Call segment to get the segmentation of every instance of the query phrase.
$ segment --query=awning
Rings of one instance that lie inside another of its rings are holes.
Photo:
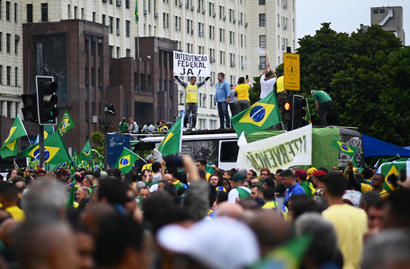
[[[364,153],[365,157],[382,156],[394,156],[398,154],[399,155],[403,157],[410,157],[410,150],[378,139],[362,134],[363,145],[364,149]]]

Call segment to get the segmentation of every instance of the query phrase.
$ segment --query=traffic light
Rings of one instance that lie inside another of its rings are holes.
[[[34,94],[25,94],[21,96],[23,103],[22,114],[23,112],[24,120],[26,120],[36,122],[38,122],[37,100],[37,96],[34,92]]]
[[[305,115],[306,117],[306,102],[304,97],[299,95],[294,95],[293,98],[293,111],[292,115],[293,115],[292,119],[293,123],[292,125],[293,129],[299,128],[305,126],[306,124]]]
[[[38,109],[38,121],[40,125],[56,125],[57,123],[58,110],[57,106],[58,100],[56,93],[58,86],[56,82],[54,82],[54,78],[51,76],[36,76],[37,105]]]

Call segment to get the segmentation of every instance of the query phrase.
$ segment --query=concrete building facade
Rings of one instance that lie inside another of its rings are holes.
[[[217,73],[222,72],[226,74],[226,80],[234,85],[240,76],[248,75],[252,77],[259,74],[264,67],[264,57],[257,52],[259,47],[266,47],[271,64],[274,68],[284,60],[282,54],[289,45],[294,50],[296,44],[295,21],[295,0],[260,0],[256,1],[242,0],[97,0],[93,1],[71,0],[0,0],[3,9],[0,21],[15,26],[14,33],[9,26],[1,25],[0,31],[5,41],[5,28],[11,35],[22,36],[22,23],[47,23],[68,20],[83,20],[105,25],[108,32],[108,55],[112,58],[132,58],[139,61],[147,61],[149,55],[142,55],[143,48],[137,37],[156,37],[176,41],[178,50],[191,53],[209,54],[211,61],[211,79],[199,92],[199,105],[197,129],[213,129],[219,127],[216,107],[213,102]],[[0,85],[1,92],[5,93],[12,88],[14,101],[1,102],[2,114],[14,115],[21,105],[18,97],[29,84],[23,80],[22,73],[23,67],[21,44],[18,55],[9,55],[8,64],[3,64],[4,82],[8,66],[10,66],[10,77],[13,77],[13,72],[17,70],[19,80],[18,85],[5,88]],[[178,115],[177,111],[171,116],[157,109],[152,113],[154,121],[171,118]],[[184,109],[184,90],[178,85],[176,97],[179,111]],[[154,92],[161,92],[161,86],[164,82],[155,81],[152,85]],[[6,5],[10,5],[10,21],[4,19],[5,15]],[[131,116],[138,117],[131,105],[126,109]],[[13,12],[14,4],[17,4],[17,22],[14,22]]]
[[[403,7],[399,6],[388,6],[384,7],[372,7],[370,11],[371,19],[371,25],[378,24],[386,31],[394,33],[396,37],[400,39],[404,46],[405,42],[405,33],[403,27]]]
[[[23,84],[22,55],[22,9],[21,1],[4,0],[0,0],[0,116],[7,118],[15,118],[17,113],[20,113],[22,104],[19,96],[23,93]]]

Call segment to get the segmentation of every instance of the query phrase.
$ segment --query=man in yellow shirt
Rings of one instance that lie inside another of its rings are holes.
[[[346,269],[360,268],[360,263],[362,255],[363,241],[363,237],[368,228],[367,221],[367,216],[364,210],[356,208],[343,202],[342,197],[346,190],[347,186],[347,179],[342,175],[334,172],[327,175],[323,178],[325,185],[324,192],[324,196],[329,206],[322,214],[322,216],[333,224],[338,238],[338,246],[343,255],[344,263],[343,268]]]
[[[211,77],[204,78],[206,79],[197,83],[196,82],[197,78],[195,76],[191,76],[190,78],[190,82],[188,83],[181,80],[178,76],[174,76],[174,78],[179,84],[185,88],[185,94],[186,100],[185,105],[184,128],[184,130],[186,130],[189,119],[191,119],[191,129],[195,131],[196,129],[197,114],[198,106],[198,88],[199,88],[205,84],[207,80]]]
[[[17,205],[18,201],[18,191],[14,184],[8,183],[2,183],[4,182],[0,183],[0,202],[2,206],[2,208],[6,210],[12,217],[14,219],[18,221],[23,221],[25,220],[25,216],[24,211],[20,209]]]
[[[238,81],[238,85],[235,88],[235,92],[237,96],[237,113],[239,113],[243,111],[249,107],[250,106],[249,93],[249,89],[251,88],[249,84],[245,83],[245,79],[244,77],[240,77]]]

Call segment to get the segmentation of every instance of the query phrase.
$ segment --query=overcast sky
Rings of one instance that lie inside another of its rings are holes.
[[[370,7],[393,6],[403,6],[403,19],[405,35],[406,36],[405,41],[406,45],[410,45],[410,0],[297,0],[296,9],[297,9],[296,16],[297,35],[298,39],[306,35],[314,35],[316,30],[320,29],[321,23],[324,22],[331,22],[331,28],[339,32],[345,32],[350,33],[357,30],[361,24],[368,25],[370,24]]]

